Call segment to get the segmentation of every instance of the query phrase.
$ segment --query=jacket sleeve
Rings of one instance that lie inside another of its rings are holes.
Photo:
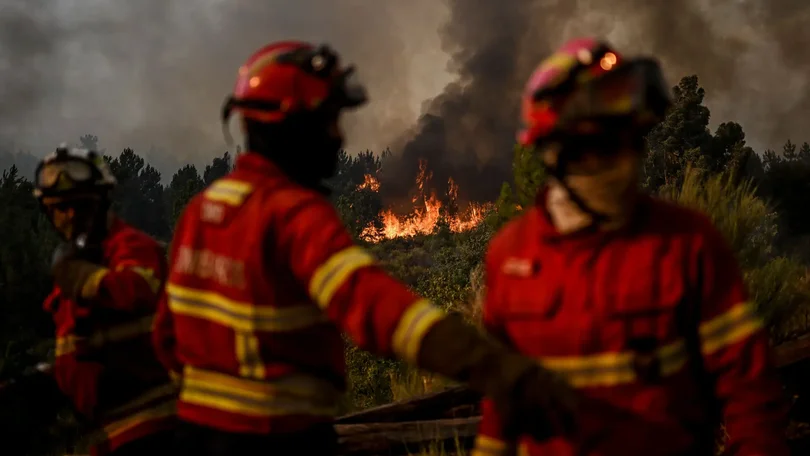
[[[277,247],[270,254],[290,268],[294,276],[307,291],[312,300],[361,348],[382,356],[395,356],[415,365],[423,337],[434,324],[445,316],[444,312],[427,300],[415,295],[407,287],[388,275],[365,249],[355,245],[336,212],[326,199],[317,194],[304,198],[298,198],[282,212],[282,216],[272,228],[271,244]]]
[[[158,243],[144,234],[134,233],[116,238],[108,265],[93,275],[83,289],[83,296],[89,297],[101,306],[117,310],[137,312],[155,312],[157,305],[157,299],[165,281],[166,261],[163,250]]]
[[[176,341],[173,320],[171,312],[168,306],[168,301],[164,294],[160,299],[155,317],[153,322],[152,335],[152,341],[156,356],[173,380],[178,379],[183,366],[176,355]]]
[[[99,363],[86,361],[79,361],[76,356],[76,338],[70,333],[65,332],[62,327],[72,320],[77,309],[74,303],[62,298],[60,290],[56,287],[45,300],[44,309],[51,314],[56,330],[56,337],[54,349],[54,359],[52,367],[52,374],[58,388],[70,401],[76,410],[85,417],[92,419],[97,406],[97,389],[103,368]]]
[[[740,456],[766,455],[771,456],[789,455],[785,433],[787,425],[787,403],[782,393],[781,386],[773,365],[768,335],[753,303],[749,301],[741,273],[733,253],[723,237],[714,227],[708,226],[699,251],[697,279],[702,285],[700,336],[706,369],[713,377],[729,438],[728,446],[730,453]]]
[[[503,437],[502,425],[493,401],[486,396],[481,403],[481,409],[482,417],[471,456],[505,456],[509,454],[509,448]],[[496,298],[497,294],[497,286],[496,279],[498,270],[491,247],[485,257],[485,292],[481,310],[484,329],[492,336],[502,341],[505,341],[505,329],[498,315],[498,309],[500,304]]]
[[[176,381],[179,377],[182,370],[182,366],[176,353],[176,340],[173,316],[168,304],[167,293],[161,293],[159,298],[157,310],[153,321],[152,334],[152,341],[155,352],[158,359],[163,366],[169,373],[172,379]],[[175,264],[177,252],[177,243],[173,240],[170,245],[169,250],[168,266]],[[183,229],[183,215],[176,224],[174,233],[181,233]]]

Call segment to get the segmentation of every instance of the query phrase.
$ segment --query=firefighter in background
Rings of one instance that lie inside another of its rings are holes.
[[[298,42],[279,42],[260,49],[239,70],[236,86],[223,111],[223,123],[234,109],[242,113],[247,152],[238,157],[234,172],[215,182],[188,204],[177,224],[170,250],[170,276],[156,321],[155,342],[164,364],[183,379],[178,405],[180,422],[178,454],[199,455],[302,454],[335,455],[337,439],[333,426],[338,398],[347,386],[342,329],[361,347],[383,356],[395,356],[433,372],[465,382],[494,397],[501,413],[517,420],[515,427],[527,432],[549,432],[549,421],[557,432],[565,432],[571,414],[571,389],[536,362],[504,350],[458,319],[449,316],[387,275],[364,249],[355,245],[327,198],[322,181],[334,174],[343,139],[338,120],[342,111],[365,103],[365,89],[353,82],[352,68],[343,67],[331,49]]]
[[[34,195],[64,242],[58,247],[53,259],[52,270],[55,286],[43,305],[52,314],[56,329],[56,349],[53,374],[59,387],[71,400],[77,411],[97,429],[92,437],[92,455],[167,455],[176,422],[176,387],[155,355],[151,343],[151,327],[166,273],[165,252],[152,238],[128,225],[112,213],[110,195],[116,183],[103,157],[94,152],[61,147],[41,161],[36,171]]]
[[[748,297],[733,253],[706,215],[641,193],[639,180],[646,132],[662,119],[671,101],[657,61],[650,59],[625,60],[605,43],[590,39],[577,39],[568,43],[536,69],[524,92],[522,144],[540,153],[551,180],[537,195],[536,204],[501,230],[492,240],[486,256],[487,288],[483,311],[486,329],[523,354],[540,359],[545,366],[565,376],[578,392],[577,437],[540,439],[510,436],[493,404],[486,398],[474,455],[581,455],[620,456],[647,455],[714,455],[714,432],[722,419],[729,435],[728,454],[787,456],[785,403],[770,358],[768,336]]]

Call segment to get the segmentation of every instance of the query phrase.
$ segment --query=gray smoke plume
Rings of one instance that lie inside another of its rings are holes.
[[[371,2],[362,0],[0,0],[0,143],[13,142],[41,157],[62,141],[75,141],[86,132],[98,136],[101,147],[114,154],[129,146],[170,176],[184,162],[206,163],[226,149],[218,119],[221,103],[234,85],[237,67],[258,47],[281,38],[330,43],[348,61],[356,64],[373,100],[367,107],[346,119],[350,149],[381,149],[417,119],[421,101],[438,93],[450,77],[441,69],[447,60],[438,49],[437,30],[446,15],[446,6],[433,0]]]
[[[434,173],[433,185],[440,191],[451,175],[467,198],[479,200],[496,197],[500,184],[511,177],[512,146],[518,122],[519,96],[524,82],[536,65],[556,47],[574,36],[605,37],[626,54],[653,54],[661,59],[672,86],[685,75],[698,74],[715,122],[737,121],[743,124],[751,145],[758,148],[777,147],[790,137],[795,141],[810,140],[810,134],[805,134],[806,119],[810,112],[808,89],[810,58],[808,23],[810,4],[801,0],[612,0],[514,0],[507,3],[488,0],[448,0],[452,16],[442,31],[442,46],[450,55],[458,79],[428,103],[417,125],[401,136],[395,149],[402,152],[386,169],[385,187],[392,198],[404,196],[412,186],[419,159],[426,159]]]
[[[788,137],[797,142],[810,139],[804,132],[810,109],[810,46],[810,4],[804,0],[321,0],[0,0],[0,142],[14,142],[41,156],[63,140],[75,141],[86,132],[99,136],[101,146],[114,154],[129,145],[169,175],[183,162],[206,163],[226,149],[218,123],[220,105],[234,82],[236,68],[258,47],[274,40],[291,38],[329,42],[359,68],[372,96],[371,104],[345,120],[350,151],[391,147],[401,160],[386,165],[386,183],[392,196],[403,196],[412,187],[420,157],[427,160],[440,191],[452,175],[466,198],[491,199],[502,181],[509,179],[519,93],[535,65],[565,40],[580,35],[604,36],[627,54],[652,53],[661,57],[672,85],[685,75],[697,73],[706,91],[714,122],[733,120],[743,124],[751,146],[778,148]]]

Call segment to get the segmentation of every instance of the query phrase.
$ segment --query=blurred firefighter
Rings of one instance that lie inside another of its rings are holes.
[[[152,238],[128,225],[111,212],[111,192],[117,183],[103,157],[92,151],[69,149],[63,146],[42,160],[36,170],[34,195],[63,241],[54,254],[52,270],[55,286],[43,305],[52,315],[56,326],[56,344],[53,374],[59,387],[71,400],[77,411],[97,429],[92,438],[91,455],[167,455],[176,422],[176,387],[155,355],[151,342],[151,327],[166,274],[165,250]]]
[[[346,387],[343,330],[361,347],[383,356],[396,356],[425,369],[462,381],[494,396],[502,414],[520,417],[523,431],[549,432],[548,422],[559,423],[558,430],[563,433],[571,410],[571,389],[536,362],[504,350],[459,319],[451,317],[386,274],[366,251],[355,244],[328,200],[323,180],[334,175],[343,138],[338,122],[342,111],[366,103],[365,89],[353,81],[353,68],[342,66],[337,55],[327,47],[298,42],[279,42],[260,49],[239,70],[237,84],[222,113],[225,125],[233,109],[241,112],[247,152],[238,157],[234,171],[211,185],[190,202],[178,222],[170,250],[170,275],[156,323],[155,342],[166,366],[181,376],[182,387],[177,408],[181,423],[178,453],[191,455],[278,454],[337,454],[337,437],[332,426],[338,399]]]
[[[566,377],[579,393],[577,437],[540,439],[507,435],[491,402],[485,399],[475,455],[651,455],[715,455],[715,433],[722,419],[730,437],[726,447],[729,455],[788,455],[784,434],[786,411],[780,385],[771,364],[768,336],[748,296],[732,250],[707,217],[695,211],[642,194],[639,183],[647,132],[663,119],[671,100],[657,60],[642,58],[625,60],[606,43],[590,39],[575,39],[539,65],[526,86],[522,109],[525,128],[518,137],[521,144],[540,153],[550,179],[537,196],[536,204],[506,226],[492,239],[486,258],[487,287],[483,313],[486,329],[505,343]]]

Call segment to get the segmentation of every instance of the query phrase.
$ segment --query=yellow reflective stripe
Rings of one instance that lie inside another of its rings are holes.
[[[172,399],[154,407],[144,410],[122,419],[108,424],[104,426],[103,431],[109,439],[113,439],[122,434],[144,423],[155,420],[170,417],[176,415],[176,400]]]
[[[161,284],[161,280],[159,278],[155,277],[155,273],[153,269],[132,265],[121,264],[116,267],[116,271],[119,272],[127,269],[133,271],[145,280],[149,286],[153,293],[157,293],[159,289]]]
[[[338,411],[337,402],[340,395],[338,391],[328,382],[304,375],[293,375],[270,381],[259,381],[234,377],[226,374],[199,369],[185,365],[180,399],[185,403],[221,410],[242,415],[249,415],[262,417],[297,414],[324,416],[335,416]]]
[[[222,179],[214,182],[209,188],[204,191],[204,198],[210,201],[219,202],[235,206],[241,205],[246,197],[253,191],[253,187],[250,183],[233,180]]]
[[[81,291],[81,296],[85,299],[92,299],[97,296],[99,287],[101,282],[105,276],[109,273],[109,269],[105,268],[99,268],[90,275],[87,279],[82,286]]]
[[[320,307],[326,309],[335,293],[351,274],[364,267],[374,264],[376,260],[361,247],[354,246],[343,250],[333,255],[327,260],[315,271],[309,284],[309,295]]]
[[[242,194],[246,194],[252,192],[253,188],[252,184],[248,182],[232,179],[221,179],[216,181],[212,184],[210,188],[221,190],[227,190],[236,193]]]
[[[119,342],[151,332],[154,315],[149,315],[133,321],[119,324],[97,331],[88,337],[81,337],[71,334],[58,338],[55,343],[55,356],[62,356],[76,351],[78,344],[85,344],[88,346],[96,348],[102,346],[107,343],[114,343]]]
[[[764,324],[752,302],[743,302],[734,306],[726,312],[700,325],[700,332],[702,344],[702,350],[705,356],[742,340],[763,328]]]
[[[112,326],[96,332],[87,339],[91,346],[100,346],[109,342],[118,342],[151,332],[154,319],[154,314],[152,314],[132,321]]]
[[[474,444],[474,448],[471,453],[471,456],[501,456],[506,454],[507,445],[504,441],[483,435],[479,434],[476,437]]]
[[[636,371],[633,364],[636,354],[632,352],[614,352],[574,357],[544,357],[540,359],[541,364],[565,377],[573,386],[579,388],[600,386],[604,387],[630,383],[638,380]],[[688,358],[686,347],[683,340],[679,340],[670,344],[660,347],[653,353],[660,363],[662,376],[668,376],[676,373],[684,367]]]
[[[58,357],[74,352],[76,349],[76,344],[77,340],[76,336],[72,335],[68,335],[63,337],[57,338],[55,342],[55,356]]]
[[[253,333],[247,332],[235,331],[235,338],[236,357],[239,364],[239,368],[240,376],[248,378],[263,379],[265,376],[265,366],[260,354],[258,338]]]
[[[397,356],[406,361],[415,364],[417,359],[423,338],[429,329],[437,322],[446,316],[444,312],[426,299],[420,299],[415,302],[404,312],[397,325],[392,337],[392,350]]]
[[[218,293],[187,288],[169,282],[166,288],[166,292],[169,299],[169,307],[173,313],[215,322],[238,331],[247,332],[260,331],[275,332],[292,331],[329,321],[321,310],[311,303],[284,307],[258,306],[248,302],[242,302],[230,299]]]
[[[530,456],[528,445],[525,443],[521,443],[518,448],[517,452],[517,456]]]

